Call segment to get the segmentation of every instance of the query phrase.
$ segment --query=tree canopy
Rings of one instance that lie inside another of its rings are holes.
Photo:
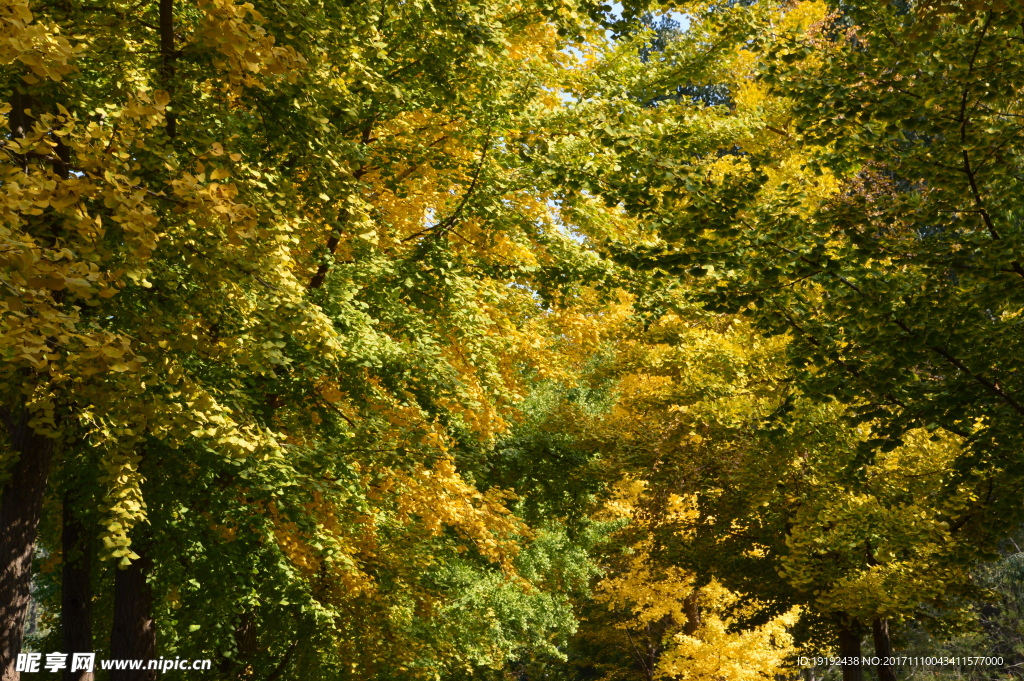
[[[0,13],[0,401],[0,679],[17,681],[19,653],[96,651],[98,659],[210,659],[210,679],[496,679],[757,681],[824,672],[799,667],[800,657],[948,651],[1024,664],[1017,562],[1024,476],[1020,350],[1019,96],[1024,87],[1023,9],[997,0],[634,1],[613,6],[586,0],[174,1],[2,0]],[[155,669],[109,671],[112,681],[152,681]],[[878,681],[914,676],[916,670],[877,662]],[[1017,672],[965,666],[940,672],[993,677]],[[843,681],[859,681],[861,665],[843,665]],[[65,679],[91,681],[92,673],[67,668]]]

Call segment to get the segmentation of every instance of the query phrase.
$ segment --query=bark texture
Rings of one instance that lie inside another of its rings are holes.
[[[886,658],[892,657],[892,647],[889,632],[888,621],[884,619],[878,618],[873,621],[873,637],[875,649],[875,655],[879,657],[880,661],[876,668],[878,681],[896,681],[896,675],[892,666],[885,663]]]
[[[64,651],[68,656],[68,665],[64,672],[64,681],[93,681],[94,673],[81,670],[71,672],[71,660],[74,653],[87,653],[93,651],[91,571],[93,548],[91,539],[75,509],[71,494],[65,493],[62,526],[62,550],[63,554],[61,620]]]
[[[839,631],[839,641],[840,657],[845,658],[844,662],[856,660],[857,664],[843,664],[842,669],[843,681],[863,681],[863,672],[859,662],[862,655],[861,648],[861,639],[860,632],[849,626],[842,626]]]
[[[700,598],[700,594],[699,590],[695,590],[684,599],[684,610],[687,620],[683,628],[683,633],[688,636],[695,636],[701,625]]]
[[[152,564],[143,547],[135,551],[141,556],[126,568],[115,570],[114,616],[111,637],[111,659],[139,659],[147,661],[143,666],[148,666],[148,660],[155,659],[156,645],[156,631],[152,613],[153,605],[152,589],[147,580]],[[155,681],[157,674],[156,670],[141,669],[137,670],[111,670],[110,681]]]
[[[39,434],[29,425],[30,414],[26,410],[18,415],[7,414],[7,428],[11,444],[19,456],[10,473],[10,479],[1,492],[0,503],[0,681],[17,681],[21,676],[15,669],[16,659],[22,645],[26,612],[30,601],[33,558],[37,534],[54,448],[54,440]]]
[[[175,62],[177,58],[174,43],[174,0],[159,0],[159,22],[161,65],[160,74],[163,87],[173,99],[173,84],[175,73]],[[176,128],[177,120],[172,103],[165,115],[167,135],[172,138],[176,136]]]

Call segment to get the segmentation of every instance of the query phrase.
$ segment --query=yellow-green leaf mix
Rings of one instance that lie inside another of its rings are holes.
[[[0,442],[0,674],[14,681],[17,652],[91,645],[102,657],[211,658],[215,679],[671,679],[754,681],[796,676],[799,655],[880,650],[926,629],[948,637],[983,617],[985,559],[999,558],[1021,523],[1022,462],[1020,147],[1024,12],[1011,3],[854,0],[631,2],[614,8],[585,0],[126,1],[0,0],[0,411],[6,426]],[[30,591],[44,615],[36,635],[23,639]]]

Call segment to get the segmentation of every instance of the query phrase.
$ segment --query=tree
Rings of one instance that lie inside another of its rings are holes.
[[[800,614],[797,608],[753,626],[746,620],[761,608],[757,602],[730,591],[714,580],[698,586],[698,575],[677,566],[660,564],[654,557],[655,524],[687,522],[699,514],[689,498],[673,495],[667,500],[667,508],[651,513],[641,499],[646,487],[645,481],[624,478],[615,489],[605,512],[630,519],[629,531],[643,537],[635,544],[625,543],[623,553],[596,587],[596,604],[614,612],[612,627],[618,632],[601,631],[590,625],[587,636],[603,635],[614,646],[623,632],[644,679],[717,679],[758,680],[785,674],[789,660],[796,652],[789,631]]]
[[[764,82],[792,102],[792,130],[807,150],[806,176],[837,177],[836,193],[807,212],[805,194],[794,184],[738,226],[736,249],[716,266],[735,269],[737,277],[722,287],[770,333],[793,333],[792,357],[808,393],[835,396],[854,406],[861,419],[877,423],[879,446],[896,447],[905,432],[918,427],[940,428],[965,438],[967,445],[955,463],[963,481],[988,486],[956,531],[977,533],[994,546],[1015,516],[1017,483],[1015,369],[1016,350],[1012,336],[1017,280],[1012,199],[1018,187],[1011,169],[1018,130],[1013,122],[1017,92],[1016,10],[978,3],[938,7],[864,4],[837,9],[806,34],[782,32],[765,43]],[[818,110],[835,106],[836,116],[821,117]]]
[[[36,534],[54,471],[86,470],[102,488],[102,557],[119,561],[113,596],[98,588],[106,612],[117,612],[111,651],[180,650],[189,628],[204,632],[191,646],[220,658],[226,675],[267,660],[275,674],[343,657],[350,626],[362,625],[363,674],[384,659],[410,661],[406,676],[435,673],[440,665],[497,665],[524,640],[566,623],[516,579],[513,558],[530,533],[506,513],[500,493],[480,495],[448,460],[464,441],[485,446],[506,428],[523,393],[521,368],[548,358],[526,327],[539,310],[533,291],[545,294],[596,269],[547,208],[550,185],[525,172],[512,140],[534,136],[558,100],[547,88],[560,67],[562,37],[583,31],[589,5],[449,4],[240,4],[219,0],[186,6],[166,0],[150,6],[12,3],[4,11],[4,84],[10,136],[4,148],[3,378],[5,441],[0,606],[5,623],[0,656],[5,681],[14,677]],[[519,605],[499,610],[506,620],[534,608],[535,622],[522,631],[451,640],[452,625],[516,597]],[[284,639],[277,633],[327,623],[336,639]],[[485,593],[461,611],[455,594]]]

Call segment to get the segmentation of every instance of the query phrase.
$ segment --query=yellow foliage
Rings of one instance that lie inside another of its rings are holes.
[[[693,497],[670,495],[665,516],[652,515],[644,498],[645,481],[627,477],[618,482],[604,508],[604,518],[630,518],[629,529],[643,538],[631,543],[615,569],[596,585],[595,600],[609,609],[629,614],[616,626],[632,638],[631,630],[651,630],[652,624],[664,627],[660,642],[664,650],[656,661],[656,678],[710,681],[756,681],[775,678],[786,673],[786,664],[796,651],[789,630],[797,621],[800,610],[794,609],[761,625],[739,628],[743,616],[756,611],[756,604],[724,588],[715,580],[698,588],[696,575],[676,566],[660,564],[652,558],[653,541],[651,533],[661,523],[692,523],[698,516]]]
[[[691,681],[759,681],[787,676],[792,672],[788,665],[796,651],[789,629],[796,623],[800,612],[795,609],[764,624],[736,631],[736,616],[733,609],[743,598],[725,589],[715,582],[700,589],[699,602],[702,610],[700,626],[692,636],[680,632],[672,635],[670,644],[658,664],[658,677]]]
[[[73,70],[72,60],[81,53],[67,39],[60,35],[57,27],[35,20],[28,0],[3,0],[0,4],[0,64],[19,62],[29,68],[33,75],[23,75],[25,82],[34,83],[41,79],[59,81]]]
[[[226,72],[233,86],[267,87],[257,77],[260,73],[285,74],[304,65],[305,61],[293,48],[276,46],[274,37],[259,25],[262,19],[251,3],[237,3],[232,0],[203,0],[198,4],[204,13],[205,21],[199,33],[201,40],[214,45],[223,58],[214,63]],[[251,14],[252,21],[245,20]]]
[[[439,536],[447,526],[454,529],[462,537],[472,542],[482,556],[502,566],[507,574],[514,574],[513,561],[518,552],[520,539],[532,536],[530,529],[506,508],[505,502],[515,497],[511,493],[495,489],[482,493],[462,479],[450,458],[440,458],[431,469],[421,467],[409,472],[395,470],[389,478],[385,488],[396,495],[396,514],[398,522],[408,525],[414,524],[429,536]]]
[[[956,436],[917,429],[904,435],[904,445],[880,454],[866,469],[867,480],[861,492],[843,490],[831,484],[827,474],[807,481],[819,490],[798,509],[787,542],[791,552],[782,558],[782,573],[798,589],[813,590],[817,604],[825,611],[842,611],[868,621],[877,617],[899,619],[923,601],[942,598],[952,586],[971,582],[969,565],[954,558],[959,547],[949,536],[949,519],[959,517],[977,501],[977,492],[962,482],[938,504],[935,499],[959,452],[960,442]],[[874,559],[865,562],[847,557],[869,551]],[[834,576],[830,570],[837,560],[848,565]]]

